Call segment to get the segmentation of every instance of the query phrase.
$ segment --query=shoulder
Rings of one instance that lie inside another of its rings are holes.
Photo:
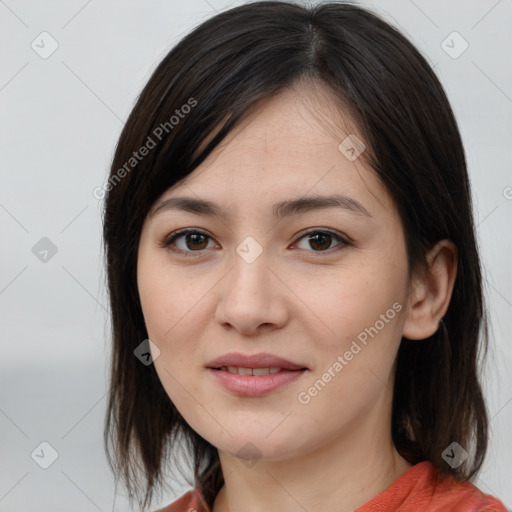
[[[172,503],[165,507],[154,512],[210,512],[210,511],[199,492],[197,488],[189,491],[178,499]]]
[[[491,495],[483,493],[479,488],[468,482],[463,483],[454,483],[440,492],[438,500],[443,510],[446,510],[444,503],[452,507],[450,510],[465,512],[507,512],[507,508],[499,499]]]
[[[380,512],[384,510],[392,510],[398,512],[416,512],[420,510],[424,512],[507,512],[506,508],[500,500],[492,496],[485,494],[472,483],[465,481],[458,481],[450,476],[443,478],[436,468],[429,462],[425,461],[414,466],[407,471],[386,490],[365,504],[356,512]]]
[[[448,476],[434,487],[434,497],[432,501],[433,505],[438,504],[439,510],[447,510],[445,506],[450,506],[450,510],[465,512],[507,512],[507,508],[499,499],[491,495],[483,493],[477,486],[468,481],[460,482]]]

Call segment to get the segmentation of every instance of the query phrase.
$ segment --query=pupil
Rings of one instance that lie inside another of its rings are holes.
[[[330,237],[331,235],[319,233],[309,237],[309,243],[313,242],[313,244],[316,244],[315,240],[320,239],[320,245],[325,247],[321,247],[321,249],[324,249],[329,247],[330,243],[329,244]],[[324,246],[326,242],[327,240],[327,247]]]
[[[200,241],[197,240],[202,237],[205,238],[204,235],[200,234],[189,234],[187,237],[187,241],[188,243],[191,239],[192,240],[192,244],[200,244]],[[204,245],[204,241],[203,239],[203,243]],[[199,247],[202,248],[204,247]],[[196,247],[197,249],[197,246]]]

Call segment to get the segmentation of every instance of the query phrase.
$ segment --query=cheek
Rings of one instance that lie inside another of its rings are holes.
[[[311,409],[327,410],[334,406],[333,413],[326,420],[326,429],[330,421],[334,429],[341,416],[356,414],[373,402],[386,386],[392,386],[391,380],[393,365],[401,338],[402,318],[405,284],[402,271],[385,271],[385,265],[376,258],[374,265],[347,272],[340,271],[339,275],[317,287],[307,297],[313,311],[317,311],[321,321],[315,320],[319,327],[310,333],[318,350],[318,365],[308,385],[314,387],[311,394],[304,388],[305,400],[314,396]],[[302,293],[306,293],[308,287],[304,285]],[[337,410],[337,403],[342,409]]]
[[[194,393],[194,380],[193,375],[201,361],[197,358],[201,339],[196,333],[201,323],[197,320],[206,317],[204,297],[205,293],[201,278],[191,276],[169,265],[165,258],[155,254],[149,255],[139,254],[138,283],[139,296],[149,338],[160,350],[159,356],[154,360],[155,368],[164,387],[170,398],[177,405],[182,402],[185,407],[190,396],[187,392]]]
[[[316,339],[323,345],[338,349],[348,344],[367,328],[371,327],[380,319],[381,315],[385,315],[387,331],[391,325],[395,329],[397,312],[392,306],[396,301],[403,306],[405,286],[405,280],[401,280],[401,271],[384,270],[380,268],[381,263],[377,260],[373,267],[353,268],[348,273],[342,269],[337,273],[333,272],[325,279],[320,278],[312,283],[311,278],[300,278],[295,280],[294,292],[302,299],[304,312],[310,320],[310,326],[316,325]]]
[[[202,285],[202,280],[196,276],[187,276],[184,271],[169,265],[162,257],[154,257],[150,258],[142,258],[139,263],[138,286],[141,305],[149,334],[162,343],[176,338],[176,333],[191,321],[192,316],[197,317],[198,312],[201,308],[201,300],[205,294],[205,289]]]

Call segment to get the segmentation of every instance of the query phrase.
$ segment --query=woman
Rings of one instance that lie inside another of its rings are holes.
[[[164,483],[165,464],[176,462],[183,446],[187,448],[193,465],[193,489],[164,511],[302,510],[371,511],[505,511],[503,504],[470,483],[482,465],[487,445],[487,415],[477,371],[480,340],[487,341],[486,318],[465,156],[458,128],[444,91],[429,65],[407,39],[377,16],[353,4],[329,3],[309,8],[286,2],[255,2],[220,13],[193,30],[162,61],[143,90],[121,134],[113,161],[105,206],[104,233],[113,330],[113,354],[105,440],[112,467],[144,510],[149,507],[154,490]]]

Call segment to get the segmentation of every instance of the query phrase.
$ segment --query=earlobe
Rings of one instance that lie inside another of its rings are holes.
[[[425,276],[413,279],[402,335],[406,339],[417,340],[426,339],[434,334],[438,329],[442,318],[448,309],[457,273],[457,249],[451,240],[445,239],[438,242],[427,254],[426,258],[429,270]]]

